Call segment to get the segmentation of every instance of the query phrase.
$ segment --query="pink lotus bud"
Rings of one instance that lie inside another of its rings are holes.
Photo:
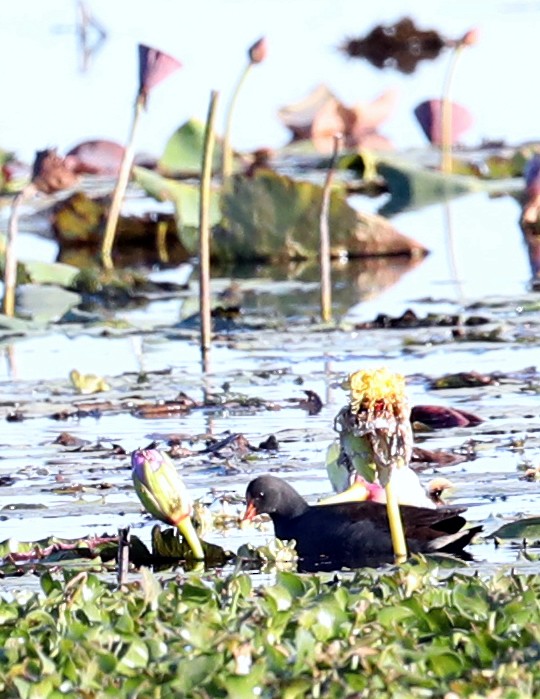
[[[262,37],[257,41],[249,48],[248,53],[249,59],[252,64],[257,64],[261,63],[266,59],[267,53],[267,42],[265,37]]]
[[[473,28],[465,33],[459,41],[458,43],[463,46],[472,46],[477,44],[479,39],[479,31],[477,28]]]

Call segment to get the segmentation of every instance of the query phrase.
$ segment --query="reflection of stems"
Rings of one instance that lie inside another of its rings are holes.
[[[452,170],[452,106],[450,96],[451,88],[458,59],[461,54],[465,44],[459,42],[455,47],[452,52],[443,88],[441,104],[441,172],[449,174]]]
[[[140,116],[144,107],[144,96],[139,94],[135,104],[132,123],[129,135],[109,210],[108,216],[101,249],[101,261],[103,268],[109,271],[113,269],[112,253],[118,220],[122,203],[127,187],[134,157],[134,139]]]
[[[5,348],[5,354],[7,365],[8,377],[12,380],[17,379],[18,375],[16,357],[15,349],[14,345],[9,344]]]
[[[464,296],[461,282],[459,276],[452,226],[451,219],[451,210],[449,201],[445,199],[444,206],[444,216],[446,239],[447,252],[449,263],[451,277],[456,291],[456,295],[461,311],[464,307]]]
[[[210,349],[211,341],[210,281],[210,259],[209,240],[210,236],[209,215],[213,153],[215,137],[214,132],[214,126],[216,109],[219,93],[213,90],[211,94],[204,139],[204,145],[200,189],[199,216],[199,271],[200,287],[199,291],[200,311],[200,347],[203,355]]]
[[[126,584],[127,580],[129,565],[129,550],[130,540],[129,528],[118,528],[118,542],[117,565],[117,579],[118,587],[121,587]]]
[[[169,262],[169,257],[167,247],[167,242],[166,242],[168,230],[168,225],[167,221],[159,220],[156,225],[156,246],[158,258],[159,262],[165,264]]]
[[[321,212],[319,225],[320,233],[320,262],[321,282],[320,287],[321,309],[321,315],[323,322],[329,322],[331,319],[331,308],[332,302],[330,252],[329,209],[330,204],[331,186],[334,173],[335,164],[339,150],[340,143],[342,138],[342,134],[335,134],[333,138],[333,150],[326,176],[323,188]]]
[[[392,542],[395,558],[395,563],[398,564],[402,563],[406,560],[407,552],[405,539],[398,501],[392,485],[392,477],[385,486],[387,505],[387,511]]]
[[[231,142],[230,144],[232,117],[240,91],[254,63],[251,60],[244,69],[233,93],[228,109],[225,122],[225,128],[223,140],[222,169],[222,180],[224,181],[231,176],[233,169]]]
[[[20,208],[24,201],[32,196],[36,191],[35,186],[31,183],[24,188],[21,192],[17,194],[12,204],[8,228],[5,253],[4,268],[4,294],[2,306],[3,313],[9,317],[13,317],[15,312],[15,296],[17,276],[17,266],[16,243],[18,232],[18,223]]]

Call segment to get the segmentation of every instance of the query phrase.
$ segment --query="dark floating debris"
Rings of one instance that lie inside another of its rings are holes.
[[[413,407],[411,411],[411,420],[412,424],[419,423],[433,429],[440,429],[456,427],[466,427],[480,425],[484,420],[473,413],[459,409],[436,405],[419,405]]]
[[[407,74],[413,73],[416,69],[419,62],[423,60],[433,60],[438,57],[442,50],[453,43],[444,38],[435,30],[425,30],[419,29],[411,18],[406,17],[391,25],[377,25],[364,37],[346,39],[340,48],[345,53],[352,58],[363,58],[379,69],[393,68]]]
[[[461,315],[457,314],[435,313],[430,313],[423,317],[419,317],[413,310],[409,309],[399,316],[392,316],[382,313],[377,315],[374,320],[355,324],[355,329],[411,328],[434,327],[473,326],[483,325],[491,322],[490,318],[479,316],[473,316],[463,319]]]

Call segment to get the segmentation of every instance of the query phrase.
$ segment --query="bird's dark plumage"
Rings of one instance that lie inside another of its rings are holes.
[[[255,515],[267,513],[273,521],[276,537],[282,540],[295,540],[297,553],[305,570],[381,565],[394,559],[393,550],[385,505],[377,502],[351,502],[336,504],[310,506],[302,496],[287,482],[274,476],[261,476],[250,482],[246,494],[247,506],[245,519],[252,519]],[[460,515],[465,509],[450,507],[440,507],[436,509],[408,506],[400,506],[408,548],[411,553],[427,553],[440,552],[466,556],[463,550],[483,527],[463,528],[467,521]]]

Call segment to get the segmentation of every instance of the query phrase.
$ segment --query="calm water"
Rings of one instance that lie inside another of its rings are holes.
[[[35,150],[56,145],[62,152],[81,140],[96,137],[125,140],[137,85],[137,43],[146,43],[175,55],[185,66],[155,90],[138,136],[139,149],[158,154],[172,131],[191,116],[205,119],[211,89],[219,90],[222,113],[246,59],[246,49],[263,34],[269,39],[269,58],[251,74],[238,107],[233,133],[233,145],[240,149],[285,145],[289,136],[276,117],[278,108],[297,101],[323,82],[348,105],[370,101],[387,88],[397,88],[400,98],[394,114],[381,130],[399,149],[425,143],[411,111],[422,100],[440,96],[449,55],[443,53],[435,62],[424,62],[413,76],[404,76],[394,71],[378,71],[362,60],[348,60],[337,49],[346,37],[361,36],[378,23],[392,23],[409,14],[421,28],[437,28],[444,36],[457,37],[472,27],[479,27],[480,42],[460,59],[452,96],[471,110],[476,122],[464,140],[473,145],[484,139],[504,139],[514,144],[540,136],[529,76],[540,16],[540,4],[531,0],[393,0],[359,5],[358,0],[200,0],[194,4],[175,0],[87,0],[86,4],[107,31],[109,36],[83,73],[75,35],[76,0],[20,0],[0,3],[0,52],[3,64],[12,66],[2,74],[3,106],[0,116],[0,145],[31,161]]]

